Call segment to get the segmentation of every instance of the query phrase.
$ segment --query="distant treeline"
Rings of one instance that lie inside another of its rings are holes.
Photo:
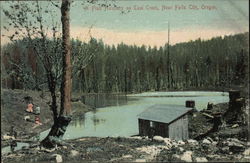
[[[222,37],[216,37],[205,41],[200,39],[170,46],[159,47],[161,48],[141,46],[130,46],[122,43],[117,46],[112,46],[106,45],[101,41],[93,39],[89,43],[84,43],[78,40],[72,40],[72,48],[73,56],[83,56],[90,61],[83,64],[77,62],[73,62],[73,91],[78,91],[88,93],[93,92],[97,93],[104,92],[139,92],[153,90],[160,91],[178,89],[203,88],[209,87],[220,88],[229,88],[233,85],[242,85],[248,82],[248,78],[249,40],[248,33],[240,34]],[[42,89],[46,88],[46,80],[44,68],[41,66],[37,56],[32,48],[26,48],[24,41],[20,40],[18,42],[6,45],[2,49],[2,87],[16,89]]]

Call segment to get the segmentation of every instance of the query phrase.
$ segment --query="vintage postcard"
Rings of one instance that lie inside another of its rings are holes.
[[[175,162],[208,162],[223,161],[250,162],[249,81],[249,0],[81,0],[74,0],[21,1],[0,1],[1,20],[1,161],[5,163],[12,162]]]

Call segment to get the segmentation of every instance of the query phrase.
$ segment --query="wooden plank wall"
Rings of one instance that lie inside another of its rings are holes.
[[[184,116],[170,124],[168,127],[169,131],[169,138],[177,140],[184,140],[188,139],[188,115],[186,115]]]
[[[138,119],[139,127],[139,135],[142,136],[148,136],[149,131],[150,127],[150,121],[148,120]]]
[[[168,125],[166,123],[156,122],[155,123],[155,132],[156,130],[155,135],[156,135],[164,137],[168,137]]]
[[[155,135],[161,136],[164,137],[168,137],[168,124],[159,122],[151,121],[154,123]],[[150,125],[150,121],[148,120],[138,119],[139,127],[139,135],[144,136],[149,136]]]

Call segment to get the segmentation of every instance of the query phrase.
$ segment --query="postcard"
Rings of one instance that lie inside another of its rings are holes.
[[[220,0],[105,0],[19,1],[0,1],[1,13],[1,139],[2,162],[105,162],[179,162],[250,161],[249,62],[249,0]]]

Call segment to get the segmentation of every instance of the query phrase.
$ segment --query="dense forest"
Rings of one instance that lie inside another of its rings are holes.
[[[72,77],[73,83],[73,91],[77,91],[87,93],[98,93],[103,92],[107,93],[116,92],[124,92],[129,93],[133,92],[154,91],[159,91],[198,88],[206,88],[210,87],[223,89],[228,88],[234,85],[245,85],[248,81],[249,51],[248,44],[249,38],[247,33],[239,34],[221,37],[216,37],[209,40],[203,40],[199,39],[183,43],[179,43],[174,45],[166,45],[162,47],[138,46],[126,45],[122,43],[116,46],[105,45],[101,40],[91,39],[87,44],[78,40],[71,40],[72,46],[72,53],[73,73]],[[47,88],[47,84],[45,71],[34,49],[26,43],[25,39],[2,46],[2,87],[13,89],[28,89],[39,90]],[[60,45],[57,41],[47,39],[48,48],[56,44]],[[60,57],[61,51],[59,46],[51,58],[56,57]],[[39,39],[34,39],[34,41],[39,47]],[[61,64],[57,64],[58,71],[60,68]]]

